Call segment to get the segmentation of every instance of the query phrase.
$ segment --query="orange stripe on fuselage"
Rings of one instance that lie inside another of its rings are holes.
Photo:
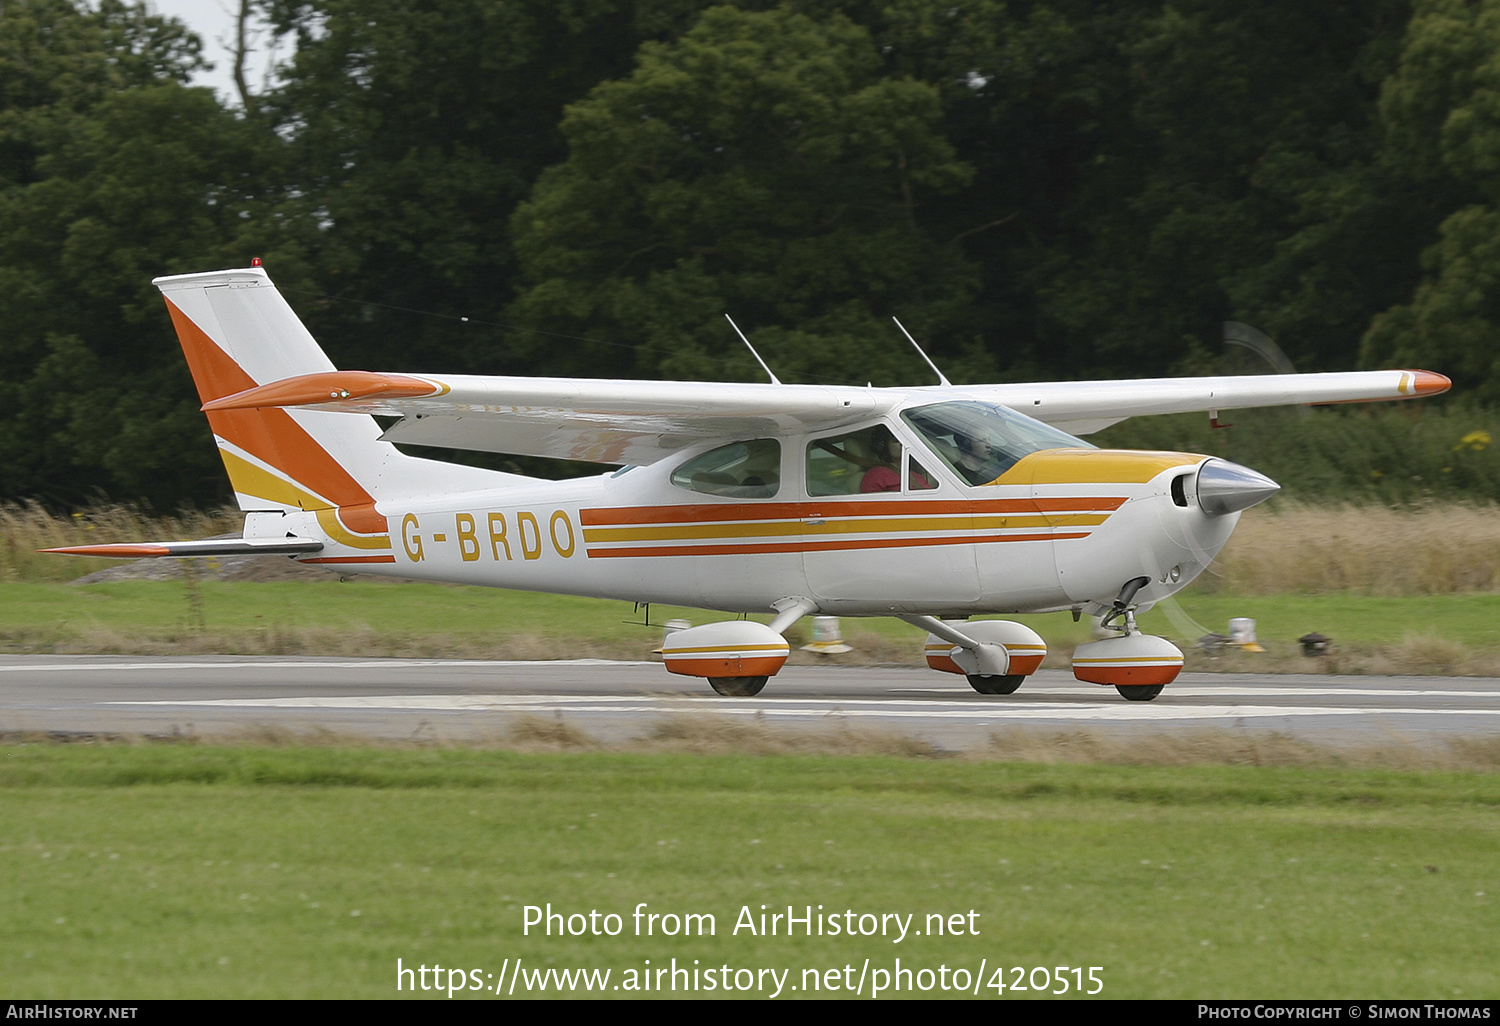
[[[591,527],[584,530],[585,541],[591,543],[635,541],[685,541],[697,539],[743,539],[794,534],[819,535],[894,533],[964,530],[987,531],[1030,528],[1054,529],[1060,526],[1097,526],[1108,520],[1110,513],[984,516],[967,518],[905,516],[870,518],[820,517],[817,523],[782,521],[655,525],[624,527]]]
[[[387,534],[389,529],[387,518],[375,510],[373,502],[356,505],[339,507],[337,514],[340,521],[351,531],[363,534]]]
[[[599,526],[740,521],[795,520],[814,516],[827,517],[980,514],[1115,511],[1127,500],[1124,496],[1064,498],[1045,497],[989,500],[948,500],[926,499],[877,501],[851,500],[835,497],[794,502],[698,504],[663,506],[586,509],[579,511],[582,526]]]
[[[728,555],[741,555],[808,552],[1010,542],[1062,540],[1088,537],[1089,532],[994,536],[972,535],[948,537],[927,537],[794,542],[739,545],[644,546],[613,548],[589,548],[586,553],[591,558]]]

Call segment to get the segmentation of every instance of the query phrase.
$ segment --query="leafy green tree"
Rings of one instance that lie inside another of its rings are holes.
[[[344,366],[501,372],[527,370],[513,355],[511,334],[496,322],[515,292],[516,265],[508,221],[539,173],[567,153],[557,127],[565,107],[605,79],[626,73],[641,41],[675,36],[702,5],[701,0],[513,0],[479,3],[461,0],[266,0],[277,29],[295,39],[295,56],[283,70],[279,87],[261,98],[260,111],[290,143],[292,189],[283,205],[286,254],[324,299],[291,294],[336,362]]]
[[[1490,399],[1500,396],[1500,353],[1494,343],[1500,325],[1500,118],[1496,88],[1500,83],[1500,4],[1491,0],[1469,3],[1452,0],[1421,0],[1407,30],[1399,69],[1387,84],[1380,102],[1392,150],[1410,170],[1411,195],[1444,215],[1434,240],[1422,254],[1423,277],[1410,302],[1392,307],[1374,321],[1364,341],[1367,361],[1432,366]]]
[[[114,1],[95,9],[61,0],[7,3],[0,15],[0,320],[7,326],[0,339],[0,473],[6,494],[75,504],[101,496],[144,500],[169,509],[186,500],[209,501],[225,495],[215,453],[152,277],[161,274],[243,262],[232,244],[254,207],[262,164],[253,131],[220,106],[209,91],[183,85],[197,62],[197,42],[178,25]]]
[[[867,33],[876,55],[861,81],[920,85],[938,104],[924,124],[970,174],[922,190],[916,234],[940,256],[919,261],[950,288],[911,304],[922,335],[944,362],[975,376],[1048,377],[1163,373],[1202,361],[1226,318],[1261,324],[1307,369],[1350,366],[1370,317],[1415,285],[1418,269],[1411,241],[1428,222],[1406,195],[1401,170],[1382,157],[1375,102],[1380,83],[1394,66],[1407,8],[1402,0],[1317,7],[1287,0],[1248,6],[1210,0],[1117,4],[968,0],[940,6],[909,0],[833,4],[806,0],[791,7],[736,12],[745,25],[799,14],[820,28],[850,20]],[[618,184],[635,171],[610,165],[609,145],[585,120],[585,108],[622,119],[614,134],[633,143],[648,133],[611,85],[569,113],[570,160],[543,179],[516,224],[530,287],[517,312],[535,326],[671,351],[723,352],[724,331],[714,320],[726,307],[752,308],[728,286],[721,244],[697,237],[689,254],[666,243],[660,214],[630,220],[636,201]],[[707,110],[720,90],[739,88],[743,106],[758,82],[676,68],[696,42],[689,35],[669,50],[649,50],[624,87],[657,103],[667,72],[694,74],[695,104]],[[789,330],[787,349],[800,353],[829,331],[808,329],[812,306],[761,315],[768,346]],[[756,174],[782,214],[827,195],[790,173]],[[683,162],[652,171],[694,200],[716,180]],[[658,305],[677,308],[664,322],[623,315],[625,299],[671,283]],[[882,315],[834,331],[884,338]],[[674,359],[666,373],[717,374],[713,364]],[[617,199],[626,205],[594,225],[567,226],[585,210],[610,210]],[[601,365],[653,374],[653,356]],[[725,162],[781,142],[723,148]],[[758,140],[754,128],[732,121],[722,136]],[[863,358],[828,349],[847,377]],[[578,263],[561,271],[546,261],[573,251]],[[664,259],[679,264],[671,279],[660,277]],[[575,365],[597,365],[594,348]]]
[[[1405,218],[1389,216],[1401,206],[1372,168],[1380,147],[1374,104],[1380,81],[1392,65],[1405,7],[1400,2],[1324,5],[1278,2],[1248,5],[1212,0],[1186,0],[1172,4],[1125,4],[1102,13],[1075,5],[1037,5],[1014,43],[1033,50],[1027,66],[1051,67],[1050,50],[1070,74],[1050,73],[1070,85],[1064,104],[1049,103],[1039,124],[1066,145],[1064,189],[1042,192],[1051,224],[1035,236],[1028,287],[1036,296],[1038,338],[1078,368],[1163,373],[1217,342],[1220,321],[1233,318],[1271,330],[1303,369],[1350,365],[1367,319],[1414,276],[1414,262],[1401,254]],[[1047,103],[1033,88],[1028,104]]]
[[[837,14],[820,21],[782,9],[756,13],[721,7],[711,9],[677,42],[645,45],[632,75],[603,85],[568,110],[561,127],[569,145],[568,160],[546,171],[514,220],[518,254],[531,284],[515,308],[518,319],[621,345],[612,360],[592,346],[573,349],[570,369],[678,377],[758,376],[723,318],[729,312],[753,332],[774,369],[789,379],[922,381],[921,366],[888,319],[902,315],[924,334],[968,301],[975,273],[958,248],[924,230],[928,199],[962,188],[972,175],[942,134],[940,101],[935,88],[907,77],[882,77],[880,56],[868,32]]]

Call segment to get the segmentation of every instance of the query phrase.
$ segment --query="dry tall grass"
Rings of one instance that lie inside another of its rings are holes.
[[[1361,506],[1260,508],[1249,510],[1202,583],[1210,588],[1241,594],[1317,593],[1347,591],[1378,595],[1424,595],[1500,590],[1500,509],[1493,505],[1437,504],[1411,510]]]
[[[772,756],[884,756],[913,759],[954,759],[1022,763],[1111,765],[1125,767],[1239,766],[1482,773],[1500,772],[1500,737],[1478,736],[1446,738],[1389,736],[1372,740],[1361,737],[1339,746],[1270,732],[1223,728],[1147,734],[1131,731],[1084,729],[1062,732],[1014,728],[996,732],[961,749],[943,749],[925,738],[896,731],[816,725],[797,726],[730,719],[712,714],[675,714],[644,724],[641,734],[603,739],[563,718],[518,714],[504,718],[491,732],[450,734],[428,722],[402,739],[330,731],[323,728],[295,729],[265,724],[208,733],[191,730],[156,736],[99,733],[0,731],[0,745],[163,743],[279,747],[504,749],[525,752],[605,752]]]
[[[21,505],[0,503],[0,581],[65,582],[119,562],[115,560],[38,554],[39,549],[76,545],[202,538],[240,531],[244,514],[228,509],[206,513],[187,512],[174,517],[148,517],[133,507],[122,505],[103,506],[65,516],[51,514],[32,503]]]

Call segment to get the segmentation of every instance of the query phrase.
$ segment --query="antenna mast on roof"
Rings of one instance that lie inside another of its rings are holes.
[[[951,386],[951,383],[942,372],[928,356],[912,335],[905,328],[897,318],[893,316],[893,320],[901,331],[916,349],[919,354],[938,377],[942,386]]]
[[[782,383],[763,360],[745,335],[726,312],[725,316],[736,333],[744,343],[762,368],[770,378],[772,384],[780,385]]]

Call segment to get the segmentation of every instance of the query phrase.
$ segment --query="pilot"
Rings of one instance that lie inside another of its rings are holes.
[[[972,486],[992,483],[1003,471],[1004,467],[1003,460],[986,440],[963,434],[956,434],[954,438],[960,452],[956,467]]]

